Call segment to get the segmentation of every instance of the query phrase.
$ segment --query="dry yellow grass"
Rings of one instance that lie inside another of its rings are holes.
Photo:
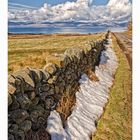
[[[20,69],[26,67],[24,66],[29,66],[33,68],[41,68],[45,65],[46,61],[49,62],[57,63],[57,62],[59,58],[59,54],[63,54],[66,49],[75,47],[79,47],[81,48],[87,45],[89,41],[99,39],[102,35],[103,34],[85,35],[57,35],[53,34],[55,35],[9,35],[8,44],[9,42],[8,53],[8,68],[9,74]],[[58,56],[56,55],[57,53],[58,55]]]
[[[132,83],[132,73],[128,63],[127,59],[125,55],[119,47],[114,37],[113,38],[113,47],[116,53],[119,60],[119,64],[115,77],[115,79],[113,87],[111,88],[109,101],[105,109],[105,111],[98,123],[96,135],[91,138],[94,140],[131,140],[132,138],[132,91],[131,87]]]
[[[57,113],[58,111],[60,115],[62,120],[63,125],[64,127],[67,119],[70,115],[72,111],[72,107],[74,106],[76,101],[75,94],[70,95],[70,93],[65,93],[61,98],[60,102],[59,103],[59,104],[56,109],[57,111]]]

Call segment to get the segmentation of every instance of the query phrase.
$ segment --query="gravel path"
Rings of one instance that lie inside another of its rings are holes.
[[[130,68],[132,68],[132,40],[131,36],[126,35],[128,34],[120,33],[114,33],[115,37],[116,35],[117,41],[120,47],[126,56],[127,59],[129,63]]]

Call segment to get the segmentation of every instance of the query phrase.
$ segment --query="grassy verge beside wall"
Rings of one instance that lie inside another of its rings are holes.
[[[115,51],[119,61],[119,65],[117,70],[116,72],[114,84],[112,88],[111,88],[109,101],[105,109],[105,111],[98,123],[96,135],[92,137],[92,140],[131,140],[132,138],[132,93],[132,87],[131,89],[132,81],[132,73],[129,67],[128,61],[127,60],[124,54],[120,48],[119,47],[114,36],[113,37],[113,45],[114,51]]]

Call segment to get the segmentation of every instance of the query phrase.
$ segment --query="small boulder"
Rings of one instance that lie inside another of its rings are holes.
[[[18,124],[19,124],[25,120],[29,115],[26,110],[21,109],[17,109],[17,110],[9,112],[8,116],[9,114],[9,118],[10,118]]]
[[[21,77],[24,79],[25,83],[25,89],[26,91],[31,90],[33,90],[35,86],[35,85],[32,78],[31,77],[26,71],[27,70],[23,70],[16,72],[14,75],[14,76]]]
[[[26,94],[19,94],[17,98],[17,100],[19,103],[22,109],[28,109],[31,103],[31,101]]]
[[[59,87],[57,86],[55,86],[55,93],[58,94],[59,92]]]
[[[34,91],[30,91],[32,92],[28,92],[27,94],[30,100],[33,100],[34,99],[36,95]]]
[[[33,110],[36,111],[37,111],[38,116],[43,116],[44,114],[45,109],[40,105],[38,105],[34,107]]]
[[[14,136],[12,134],[8,133],[8,140],[15,140]]]
[[[48,72],[44,70],[40,70],[40,71],[42,75],[42,81],[40,82],[45,83],[46,83],[50,77],[50,74]]]
[[[12,84],[16,84],[15,83],[16,78],[12,75],[9,75],[8,78],[8,83]]]
[[[31,121],[35,123],[36,123],[38,118],[38,112],[35,110],[33,110],[30,115]]]
[[[57,80],[57,76],[53,76],[52,78],[48,79],[48,83],[50,84],[54,84]]]
[[[12,86],[14,85],[8,84],[8,93],[10,94],[14,94],[16,91],[16,87]]]
[[[47,119],[46,121],[43,117],[39,117],[37,123],[38,128],[42,128],[47,121]]]
[[[50,86],[48,84],[44,84],[39,87],[40,92],[45,92],[49,90]]]
[[[30,106],[31,108],[37,105],[40,99],[38,98],[40,97],[35,97],[32,101],[31,105]]]
[[[71,59],[66,53],[60,62],[60,64],[62,67],[66,67],[71,61]]]
[[[52,75],[53,74],[57,71],[56,65],[51,63],[50,63],[46,64],[46,66],[44,68],[45,71]]]
[[[54,95],[55,94],[54,87],[52,87],[52,89],[51,87],[49,91],[47,91],[47,96]]]
[[[28,132],[31,128],[32,124],[31,121],[27,120],[25,120],[25,121],[21,123],[19,127],[21,127],[19,128],[25,132]]]
[[[15,134],[15,140],[25,140],[25,136],[24,131],[20,130],[16,132],[18,133]]]
[[[10,94],[8,94],[8,106],[11,105],[13,101],[12,102],[12,98]]]
[[[46,98],[45,103],[45,108],[49,110],[53,108],[55,103],[54,104],[54,99],[52,98]]]
[[[11,124],[11,125],[8,130],[8,132],[12,133],[10,134],[15,134],[18,130],[18,125],[16,124]]]
[[[17,101],[15,96],[12,96],[12,103],[8,109],[10,110],[14,110],[19,109],[20,106],[18,102]]]

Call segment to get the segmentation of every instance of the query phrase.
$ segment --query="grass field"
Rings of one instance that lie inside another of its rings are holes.
[[[8,40],[9,45],[8,50],[8,70],[9,74],[10,74],[16,71],[25,67],[25,66],[29,66],[33,68],[41,68],[47,63],[45,62],[50,62],[57,63],[58,60],[60,56],[59,54],[62,54],[66,49],[71,48],[80,47],[80,48],[84,47],[89,44],[88,43],[89,41],[99,39],[102,35],[103,34],[85,35],[64,35],[55,34],[51,35],[9,35]]]
[[[125,55],[119,47],[114,37],[113,38],[113,47],[116,53],[119,60],[119,65],[116,73],[115,78],[114,84],[110,92],[110,96],[109,101],[105,109],[105,111],[98,123],[97,130],[97,131],[94,137],[93,135],[93,140],[131,140],[132,138],[132,93],[131,84],[132,86],[132,73],[128,63],[127,59]]]

